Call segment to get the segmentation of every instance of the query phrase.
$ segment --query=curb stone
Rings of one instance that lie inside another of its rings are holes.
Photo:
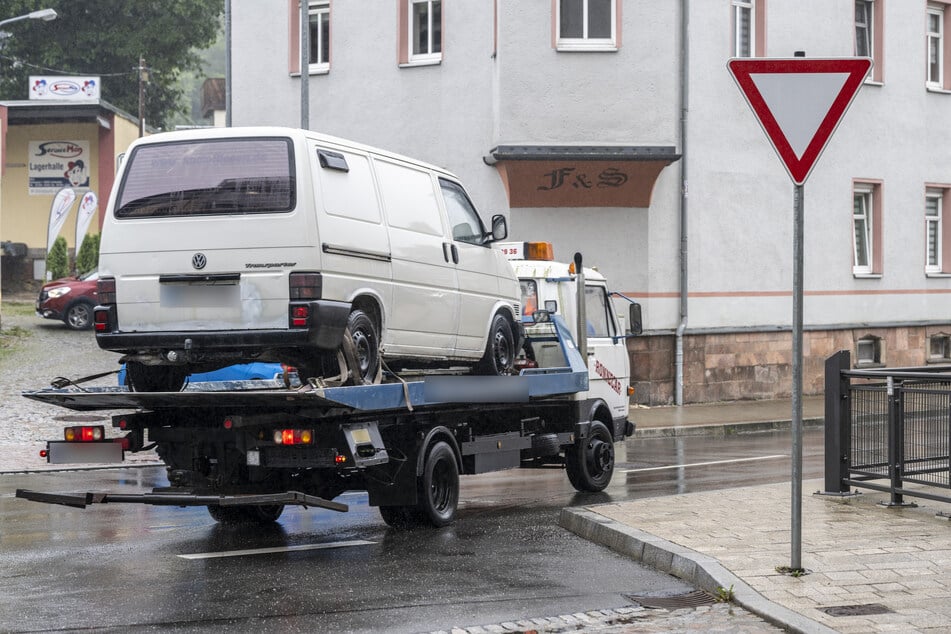
[[[589,508],[565,508],[560,512],[558,525],[583,538],[630,557],[663,572],[673,575],[715,595],[718,588],[733,588],[735,603],[773,624],[793,632],[804,634],[835,634],[835,630],[767,599],[727,569],[716,559],[623,524],[599,514]]]

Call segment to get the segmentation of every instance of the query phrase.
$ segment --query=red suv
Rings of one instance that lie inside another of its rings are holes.
[[[36,302],[36,313],[43,318],[62,320],[70,329],[83,330],[91,328],[93,323],[93,310],[97,302],[97,283],[99,275],[96,269],[81,276],[63,278],[49,282],[42,287]]]

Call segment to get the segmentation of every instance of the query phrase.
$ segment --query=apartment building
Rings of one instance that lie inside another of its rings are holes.
[[[460,174],[484,217],[505,212],[514,240],[551,240],[559,260],[579,251],[625,294],[644,304],[646,335],[629,342],[638,402],[654,404],[789,396],[791,367],[793,186],[726,69],[730,57],[789,57],[801,50],[809,57],[872,56],[875,65],[805,186],[805,394],[822,392],[822,363],[831,352],[847,348],[862,368],[951,361],[951,2],[895,0],[665,0],[304,0],[310,53],[305,57],[309,127],[424,159]],[[300,4],[298,0],[232,0],[232,125],[301,124]]]

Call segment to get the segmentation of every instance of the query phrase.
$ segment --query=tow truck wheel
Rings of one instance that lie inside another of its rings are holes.
[[[381,517],[388,526],[399,529],[410,528],[414,527],[420,524],[421,517],[416,507],[412,506],[384,506],[378,506]]]
[[[598,492],[606,488],[612,478],[614,466],[614,448],[613,439],[607,427],[601,422],[595,421],[591,425],[587,438],[579,440],[566,450],[565,459],[566,470],[570,482],[576,490],[584,492]]]
[[[515,340],[510,323],[502,314],[496,314],[492,320],[485,352],[476,369],[478,373],[498,376],[510,374],[514,366],[515,352]]]
[[[181,390],[189,373],[184,367],[175,366],[149,365],[131,361],[126,364],[127,380],[132,391],[141,392],[177,392]]]
[[[417,508],[426,521],[436,527],[446,526],[454,520],[459,498],[459,473],[454,452],[446,442],[439,441],[432,446],[426,458],[422,475],[418,479],[418,501]]]

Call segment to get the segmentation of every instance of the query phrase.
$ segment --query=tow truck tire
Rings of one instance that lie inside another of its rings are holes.
[[[415,506],[384,506],[378,507],[381,517],[388,526],[399,529],[412,528],[421,524],[422,517]]]
[[[418,479],[418,498],[417,507],[424,520],[436,527],[446,526],[454,520],[459,498],[459,473],[455,455],[452,449],[446,442],[438,441],[430,448],[425,461],[422,474]]]
[[[255,524],[264,525],[276,522],[284,510],[284,505],[252,505],[230,506],[208,505],[208,512],[215,521],[226,525],[245,524]]]
[[[577,490],[583,492],[595,492],[602,491],[609,484],[613,474],[614,464],[614,448],[613,439],[607,427],[601,422],[595,421],[591,425],[587,438],[579,440],[565,451],[565,462],[567,475],[573,487]]]
[[[344,352],[351,370],[351,383],[355,385],[367,385],[379,383],[381,378],[380,338],[378,330],[371,317],[361,309],[355,309],[349,315],[347,328],[353,342],[353,360],[349,358],[348,352],[345,347]]]
[[[489,330],[489,334],[484,355],[476,367],[476,371],[481,374],[499,376],[511,374],[514,367],[515,352],[515,340],[509,320],[501,314],[496,314],[493,319]]]
[[[131,390],[137,392],[180,392],[188,375],[188,371],[184,367],[176,366],[150,365],[130,361],[126,365],[126,377]]]

